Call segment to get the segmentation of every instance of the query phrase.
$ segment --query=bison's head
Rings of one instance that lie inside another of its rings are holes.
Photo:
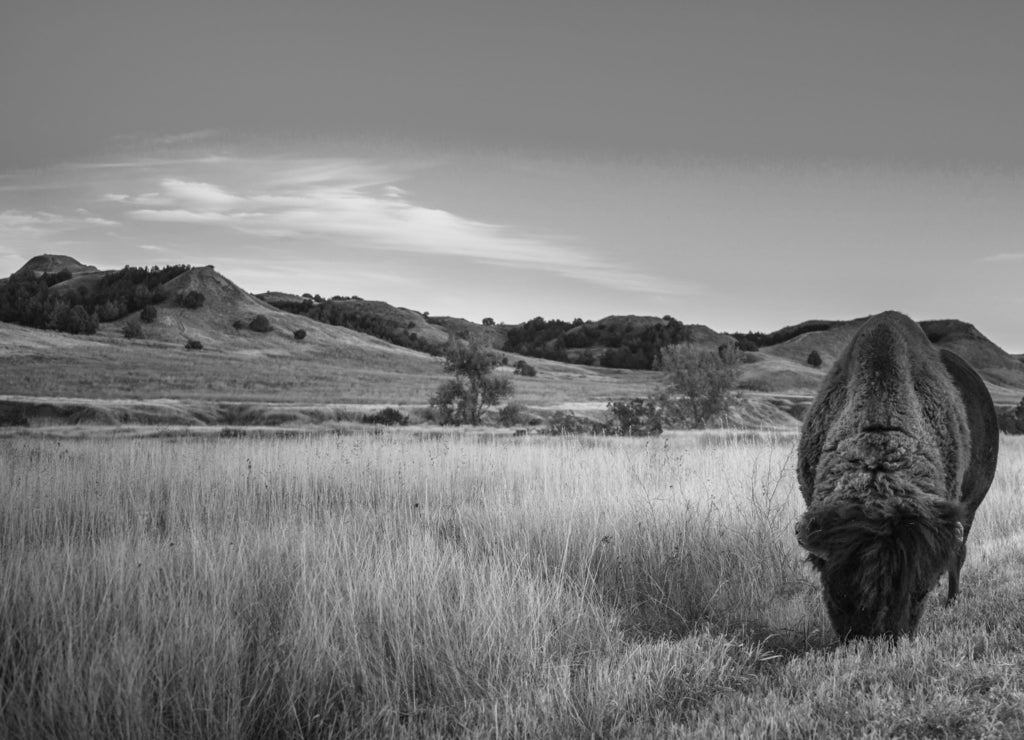
[[[902,635],[912,635],[921,616],[925,598],[956,555],[963,542],[962,510],[957,503],[932,495],[918,495],[880,499],[825,501],[810,508],[796,525],[797,540],[808,552],[811,563],[820,572],[828,614],[835,630],[844,639],[862,636],[886,636],[895,639]]]

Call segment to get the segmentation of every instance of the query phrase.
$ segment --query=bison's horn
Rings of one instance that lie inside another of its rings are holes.
[[[958,544],[962,544],[964,540],[964,528],[962,522],[956,522],[955,535],[956,540]]]

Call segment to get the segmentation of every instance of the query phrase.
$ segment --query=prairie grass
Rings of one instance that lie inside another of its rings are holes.
[[[794,436],[718,432],[670,435],[656,440],[504,438],[397,434],[257,439],[0,439],[0,737],[323,737],[327,736],[618,737],[1020,736],[1024,729],[1024,513],[1016,495],[1024,481],[1024,444],[1006,437],[997,479],[975,522],[960,601],[946,610],[933,598],[917,638],[892,647],[871,641],[839,646],[826,620],[814,576],[796,545],[791,528],[803,505],[794,481]]]

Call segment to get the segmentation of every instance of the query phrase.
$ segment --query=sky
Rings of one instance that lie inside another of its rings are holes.
[[[809,319],[849,319],[895,308],[921,319],[962,318],[1011,353],[1024,348],[1024,132],[1024,2],[877,1],[493,0],[245,0],[7,0],[0,8],[0,275],[8,275],[38,253],[65,254],[103,269],[132,265],[211,264],[245,290],[359,296],[431,313],[515,323],[535,317],[598,319],[611,314],[664,315],[726,331],[768,331]]]

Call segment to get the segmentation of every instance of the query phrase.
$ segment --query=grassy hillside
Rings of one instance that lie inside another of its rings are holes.
[[[15,273],[37,281],[27,288],[40,293],[34,300],[20,299],[41,311],[60,302],[67,317],[69,303],[82,294],[112,295],[90,304],[95,334],[72,335],[0,322],[0,395],[78,399],[155,399],[244,402],[424,405],[445,377],[439,360],[427,353],[438,353],[455,336],[492,347],[516,345],[530,356],[504,350],[505,372],[525,357],[538,371],[536,378],[515,377],[516,401],[531,406],[561,407],[600,414],[608,401],[649,395],[661,380],[655,372],[633,369],[650,367],[662,344],[686,340],[711,350],[736,340],[701,325],[685,325],[670,317],[609,316],[597,321],[533,320],[517,326],[485,325],[454,317],[428,318],[418,312],[356,297],[325,300],[282,294],[251,295],[210,266],[98,271],[69,257],[42,254]],[[860,322],[809,322],[768,335],[775,343],[744,355],[739,387],[755,395],[736,422],[776,424],[779,409],[799,412],[803,405],[786,399],[811,397],[826,372],[858,327]],[[1015,406],[1024,392],[1024,366],[966,323],[947,320],[921,323],[934,342],[963,356],[984,376],[998,405]],[[147,410],[101,412],[63,404],[67,417],[149,415]],[[155,318],[142,322],[142,310],[122,311],[155,302]],[[209,408],[189,411],[195,418],[218,417],[221,412]],[[809,367],[806,359],[813,350],[824,359],[821,368]],[[124,339],[126,329],[140,327],[141,338]],[[120,318],[96,322],[99,314],[113,310]],[[255,319],[266,320],[265,332],[253,330]],[[202,350],[185,350],[187,342],[202,344]]]
[[[281,310],[334,326],[342,326],[383,339],[397,345],[437,355],[441,354],[451,338],[451,333],[419,312],[393,306],[385,302],[353,298],[335,297],[328,300],[319,300],[279,293],[263,293],[259,298]]]

